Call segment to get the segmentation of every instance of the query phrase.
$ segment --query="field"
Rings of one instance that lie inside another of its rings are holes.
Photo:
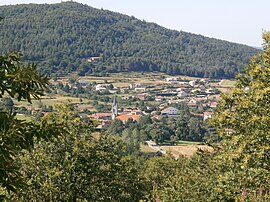
[[[229,92],[231,88],[235,85],[236,81],[232,80],[224,80],[226,79],[222,80],[219,82],[211,85],[215,86],[219,91],[220,89],[220,92],[225,93],[225,94]]]
[[[15,101],[14,100],[14,104],[19,105],[28,106],[37,107],[41,104],[46,105],[52,105],[52,106],[56,104],[65,103],[69,103],[67,102],[74,103],[78,103],[80,102],[80,98],[69,97],[65,96],[60,96],[56,95],[53,97],[48,97],[44,96],[39,100],[32,99],[32,104],[29,103],[25,100],[19,101],[21,102]],[[87,101],[87,99],[83,99],[83,103],[85,101]]]
[[[171,153],[175,158],[179,158],[181,156],[187,157],[189,158],[193,156],[197,151],[199,149],[203,150],[212,151],[212,148],[208,146],[204,145],[179,145],[177,146],[161,146],[167,153]]]
[[[79,77],[75,75],[70,76],[76,80],[86,80],[90,82],[91,83],[95,82],[98,83],[103,83],[107,82],[109,83],[113,83],[114,86],[119,87],[127,86],[131,83],[139,83],[145,85],[156,85],[164,83],[164,78],[169,77],[173,77],[169,75],[164,73],[158,72],[123,72],[119,73],[113,73],[108,76],[101,76],[103,77],[97,76],[85,76]],[[190,77],[177,75],[179,76],[172,76],[175,77],[179,77],[183,80],[192,80],[199,79],[201,78]],[[65,84],[68,80],[67,76],[62,78],[60,78],[60,81]]]
[[[74,74],[65,77],[61,77],[56,81],[51,80],[51,83],[56,84],[59,82],[63,83],[64,85],[67,84],[69,79],[71,78],[75,80],[85,80],[91,83],[95,82],[96,83],[111,83],[115,86],[119,88],[124,87],[128,87],[132,83],[139,83],[143,85],[149,85],[157,87],[162,84],[164,84],[164,78],[171,76],[164,73],[156,72],[149,72],[145,73],[137,72],[124,72],[120,73],[113,73],[107,76],[86,76],[80,77]],[[33,100],[31,104],[24,100],[20,102],[15,101],[15,105],[20,106],[18,105],[25,106],[39,107],[42,105],[49,105],[53,106],[57,104],[69,102],[72,103],[76,103],[80,104],[80,99],[78,98],[70,97],[58,94],[56,94],[51,97],[49,96],[44,96],[39,100]],[[194,80],[199,78],[184,76],[177,76],[184,80]],[[89,103],[89,99],[83,99],[83,103]],[[88,105],[87,108],[94,111],[94,108]],[[126,94],[121,94],[122,96],[131,95],[128,93]],[[113,96],[112,94],[108,96]]]
[[[148,146],[143,144],[140,144],[140,148],[141,152],[149,154],[147,153],[155,153],[156,151]]]

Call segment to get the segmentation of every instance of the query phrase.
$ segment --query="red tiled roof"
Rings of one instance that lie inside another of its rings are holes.
[[[130,120],[130,118],[136,121],[138,121],[140,117],[140,115],[136,115],[126,114],[122,114],[124,115],[120,115],[115,118],[118,119],[124,122],[128,121],[129,118]]]

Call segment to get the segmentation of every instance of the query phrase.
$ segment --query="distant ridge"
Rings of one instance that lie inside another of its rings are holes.
[[[65,74],[73,71],[77,71],[79,75],[92,74],[102,74],[110,72],[129,71],[159,71],[174,75],[186,75],[202,77],[225,78],[230,78],[234,77],[235,73],[241,71],[248,62],[251,57],[259,52],[259,50],[248,46],[215,39],[202,36],[181,31],[170,30],[153,23],[148,23],[129,16],[101,9],[101,10],[85,5],[74,2],[65,2],[56,4],[29,4],[5,6],[0,6],[0,16],[5,18],[0,24],[0,44],[2,52],[12,50],[21,51],[24,55],[24,59],[29,61],[38,62],[41,70],[50,74]],[[93,57],[97,58],[93,61],[88,59]]]

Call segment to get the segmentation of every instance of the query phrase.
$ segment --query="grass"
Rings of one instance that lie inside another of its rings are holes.
[[[140,144],[140,148],[141,152],[146,153],[155,153],[156,151],[148,146],[149,145]]]
[[[200,142],[188,141],[182,140],[178,140],[176,144],[177,145],[201,145],[204,143]],[[160,145],[164,146],[168,146],[172,145],[171,141],[167,140],[166,140]]]
[[[201,145],[202,143],[203,142],[198,142],[188,141],[180,140],[179,139],[178,144],[183,145]]]
[[[16,114],[16,118],[20,120],[24,120],[28,122],[32,120],[33,118],[34,117],[27,116],[23,114]]]
[[[233,87],[236,82],[237,81],[229,80],[222,80],[220,84],[220,87],[231,88]]]
[[[187,145],[169,146],[161,146],[167,153],[171,153],[175,158],[179,158],[181,156],[187,157],[189,158],[193,156],[198,150],[199,149],[205,150],[208,151],[212,151],[212,148],[206,145],[198,145],[195,144],[191,145]]]
[[[77,77],[77,80],[89,80],[89,82],[104,83],[106,79],[107,83],[112,83],[116,86],[119,87],[123,87],[127,86],[131,83],[140,83],[146,85],[155,85],[161,83],[162,83],[166,80],[162,79],[166,77],[170,77],[172,76],[163,73],[157,72],[143,72],[145,73],[137,72],[123,72],[119,73],[113,73],[108,76],[98,77],[100,76],[85,76]],[[61,83],[66,83],[68,78],[64,77],[57,80],[63,82]],[[193,77],[190,77],[189,80],[193,80],[196,78],[190,79]],[[180,78],[185,78],[186,80],[186,77],[182,77]]]
[[[21,100],[20,102],[16,101],[14,101],[14,104],[18,106],[28,106],[37,107],[41,105],[49,105],[53,106],[57,104],[69,103],[80,103],[80,98],[69,97],[65,96],[59,96],[55,95],[53,98],[45,97],[44,97],[39,100],[32,100],[32,104],[29,103],[25,100]],[[87,103],[89,100],[84,98],[82,99],[83,103]]]

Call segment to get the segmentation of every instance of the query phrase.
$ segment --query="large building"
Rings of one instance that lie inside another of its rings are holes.
[[[117,116],[116,119],[120,120],[124,123],[126,123],[130,118],[133,122],[137,122],[139,119],[141,115],[127,114],[124,114]]]
[[[177,115],[179,111],[177,108],[171,107],[167,107],[169,108],[166,108],[161,111],[161,115],[165,115],[163,116],[169,115],[167,116],[173,115]]]

